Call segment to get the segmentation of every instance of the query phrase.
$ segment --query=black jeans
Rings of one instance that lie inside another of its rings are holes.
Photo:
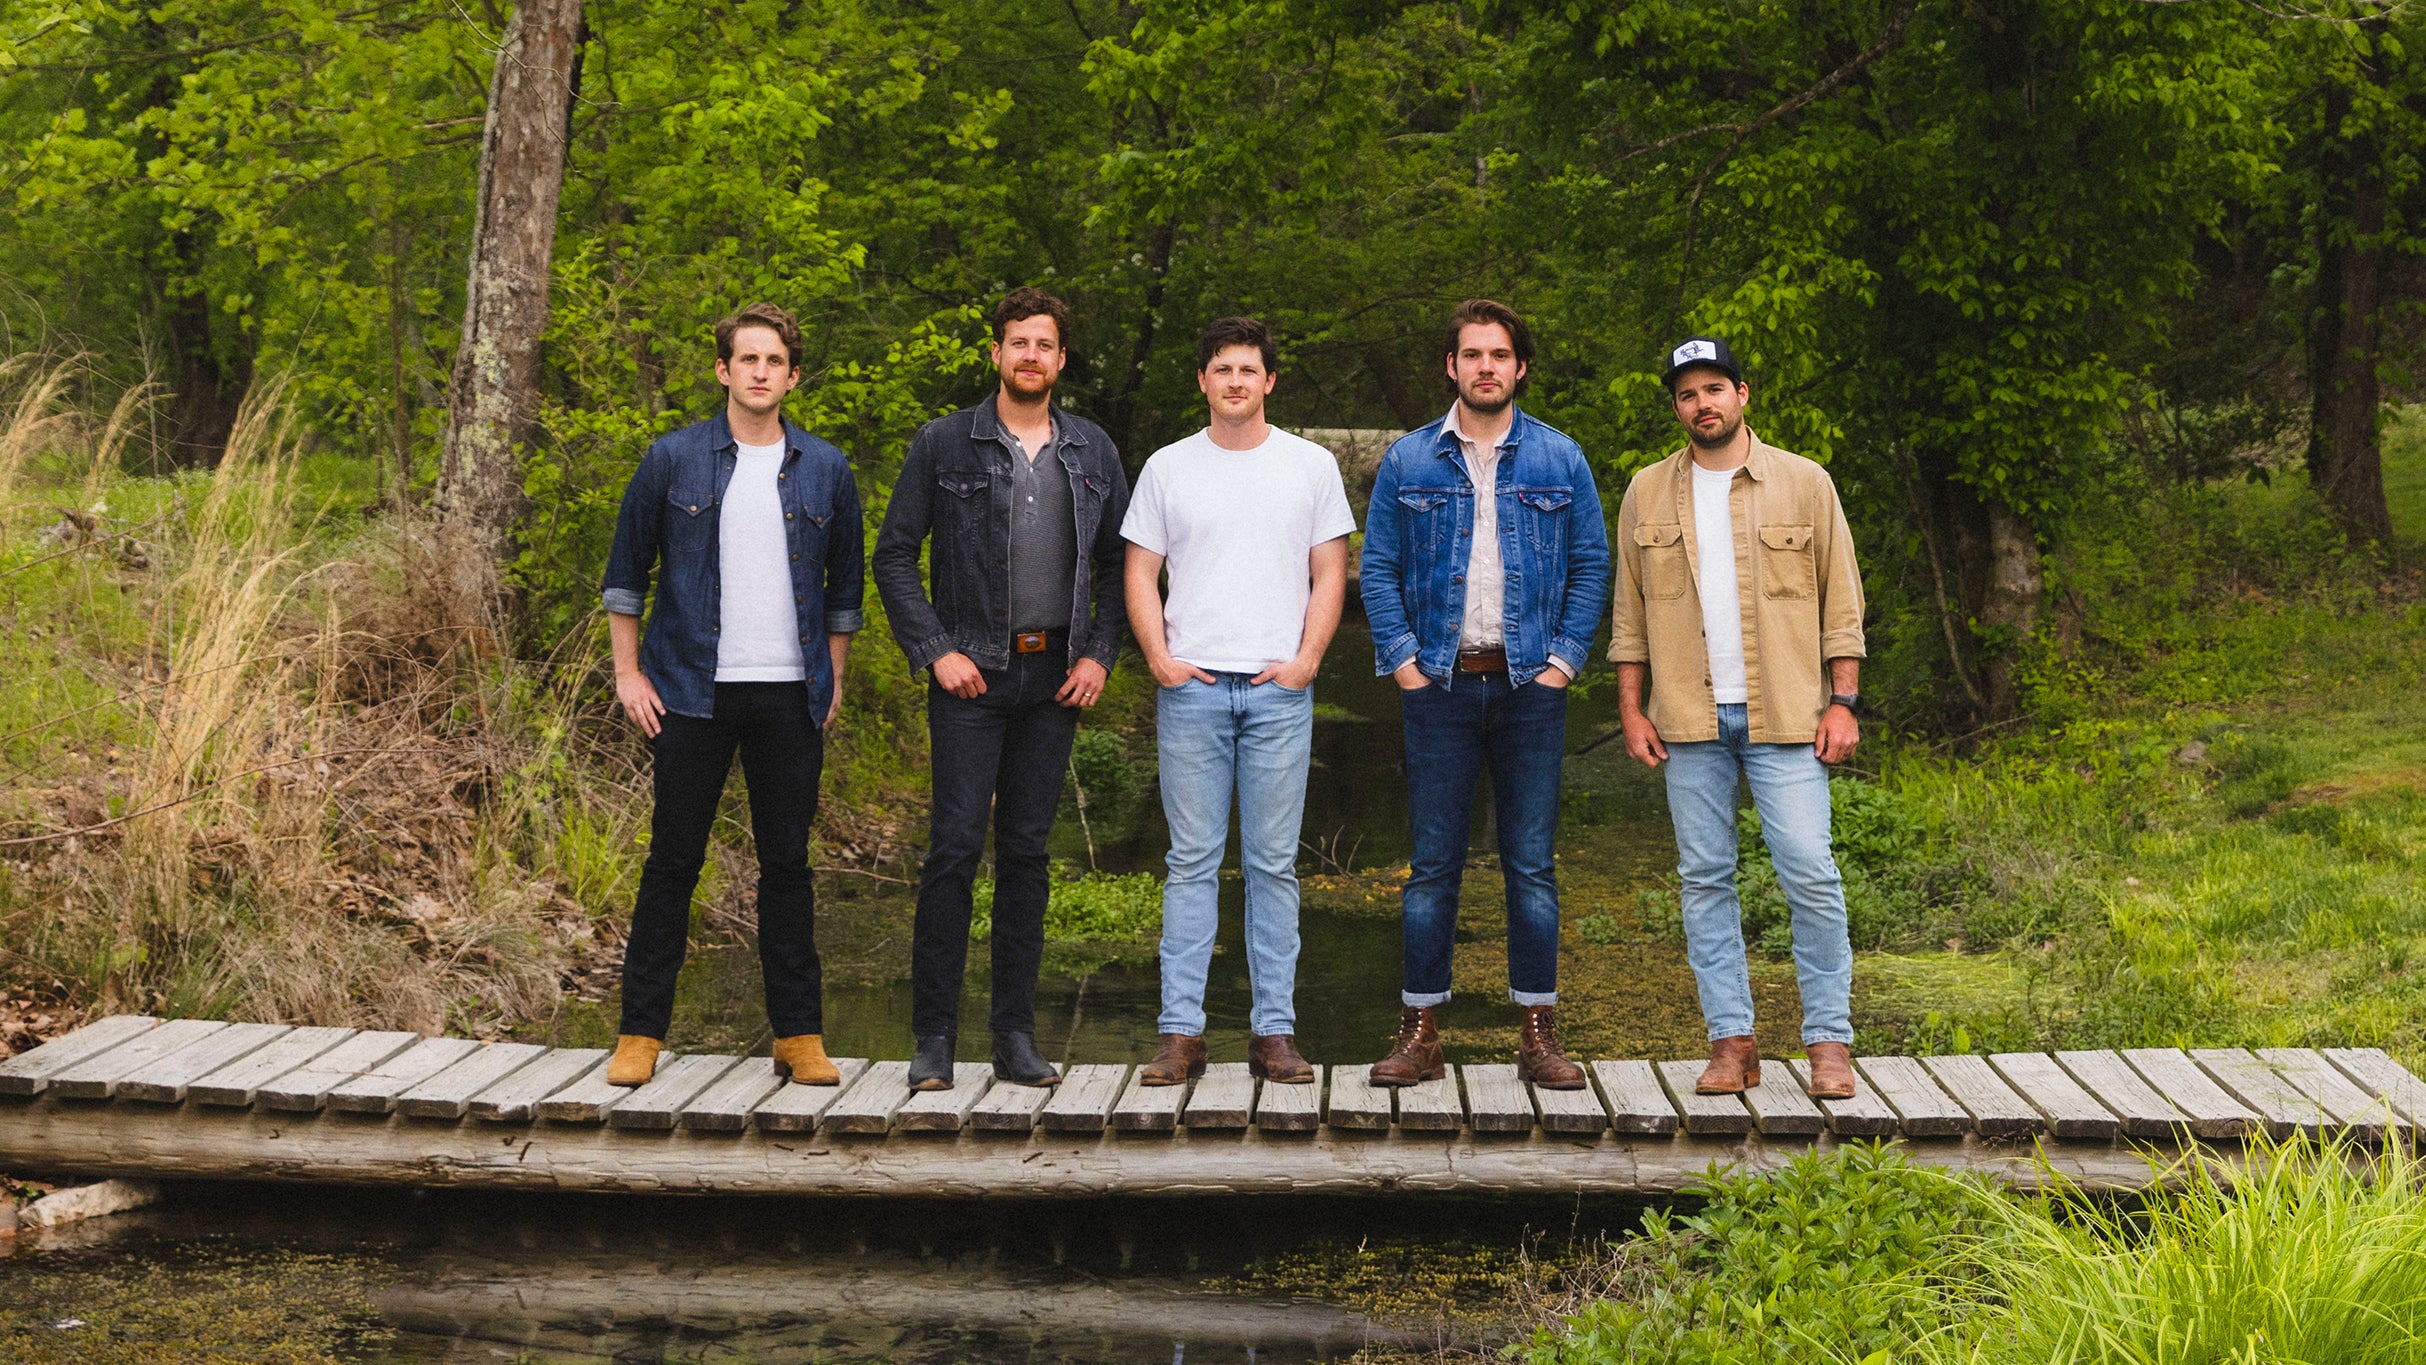
[[[972,889],[991,813],[995,835],[991,1026],[995,1033],[1032,1033],[1049,882],[1046,844],[1056,812],[1080,711],[1052,700],[1068,675],[1059,638],[1045,653],[1012,654],[1006,669],[981,669],[987,690],[975,699],[962,699],[931,683],[928,698],[933,780],[929,850],[922,868],[913,938],[912,1023],[917,1036],[956,1035],[973,908]]]
[[[807,851],[822,769],[822,738],[804,685],[797,682],[715,683],[714,718],[701,719],[668,712],[653,745],[654,806],[650,849],[644,864],[624,963],[622,1033],[664,1039],[670,1024],[678,975],[686,954],[691,900],[705,859],[709,835],[736,748],[746,777],[758,866],[758,940],[770,1022],[777,1037],[822,1033],[821,965],[813,937],[814,896]]]

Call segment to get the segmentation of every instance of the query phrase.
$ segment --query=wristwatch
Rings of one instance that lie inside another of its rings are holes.
[[[1859,692],[1855,693],[1831,693],[1827,701],[1832,705],[1845,707],[1849,713],[1858,718],[1862,715]]]

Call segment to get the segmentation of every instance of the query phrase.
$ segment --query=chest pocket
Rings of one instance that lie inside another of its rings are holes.
[[[664,522],[663,544],[667,553],[684,555],[704,553],[711,544],[718,514],[713,490],[703,488],[691,489],[677,488],[668,493]]]
[[[983,531],[990,506],[990,473],[982,469],[947,468],[938,470],[936,477],[938,492],[933,505],[933,522],[949,534],[975,536]]]
[[[1683,542],[1681,523],[1637,525],[1632,536],[1641,553],[1644,598],[1651,600],[1670,600],[1684,596],[1692,575]]]
[[[1554,552],[1562,548],[1566,537],[1573,494],[1570,488],[1553,486],[1517,489],[1516,497],[1521,508],[1527,537],[1540,549]]]
[[[1781,599],[1808,599],[1816,594],[1816,568],[1813,527],[1807,525],[1769,525],[1760,527],[1761,553],[1761,578],[1765,597]]]
[[[1453,533],[1455,514],[1450,505],[1454,491],[1446,488],[1402,487],[1397,494],[1406,543],[1410,549],[1436,554],[1447,542]]]

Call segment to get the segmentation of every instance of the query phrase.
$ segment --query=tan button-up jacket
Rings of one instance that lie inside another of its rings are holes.
[[[1863,592],[1850,534],[1833,482],[1821,465],[1766,444],[1754,436],[1749,461],[1729,490],[1747,678],[1749,739],[1761,743],[1811,742],[1828,694],[1827,659],[1865,656]],[[1700,554],[1695,525],[1690,453],[1688,448],[1636,473],[1622,498],[1615,543],[1617,570],[1611,662],[1648,664],[1651,679],[1645,712],[1665,742],[1713,741],[1719,735],[1698,591]]]

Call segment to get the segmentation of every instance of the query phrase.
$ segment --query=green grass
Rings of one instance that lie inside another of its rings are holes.
[[[2388,421],[2383,439],[2383,458],[2386,494],[2397,538],[2414,553],[2426,548],[2426,405],[2413,405],[2397,410]]]

